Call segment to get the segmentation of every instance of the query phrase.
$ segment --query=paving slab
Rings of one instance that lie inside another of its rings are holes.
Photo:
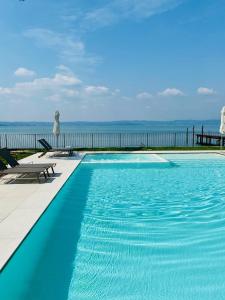
[[[16,250],[46,209],[67,180],[79,164],[83,156],[82,154],[70,158],[66,157],[54,157],[47,154],[39,159],[40,153],[38,153],[21,160],[20,163],[56,163],[55,172],[46,182],[43,179],[43,183],[39,183],[35,180],[26,179],[22,180],[16,180],[16,175],[5,176],[0,179],[0,272]]]

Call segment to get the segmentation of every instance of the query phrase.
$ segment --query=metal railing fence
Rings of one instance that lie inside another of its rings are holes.
[[[162,132],[160,131],[156,132],[134,133],[83,133],[75,132],[77,133],[61,133],[58,139],[58,147],[65,147],[69,146],[75,148],[103,148],[112,147],[116,148],[135,147],[171,147],[175,146],[191,147],[196,145],[196,134],[203,132],[192,131],[188,130],[181,132],[167,132],[169,131]],[[38,139],[45,138],[53,147],[57,147],[57,138],[52,134],[41,134],[37,133],[35,134],[1,133],[0,136],[0,148],[6,147],[10,149],[40,149],[43,147],[39,144]],[[211,131],[210,134],[214,134]]]

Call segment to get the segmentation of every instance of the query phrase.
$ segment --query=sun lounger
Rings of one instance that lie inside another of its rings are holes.
[[[68,156],[72,156],[73,155],[73,151],[72,148],[54,148],[44,139],[39,139],[38,142],[43,146],[47,153],[48,152],[67,152],[68,154]]]
[[[7,167],[1,160],[0,163],[0,175],[12,175],[16,174],[21,175],[34,175],[36,179],[37,179],[39,183],[41,182],[40,179],[41,175],[44,175],[45,179],[47,179],[46,172],[45,174],[46,168],[44,167],[37,167],[31,168],[21,167],[7,168]],[[28,179],[34,179],[30,177],[29,177]],[[23,176],[22,179],[25,179]],[[20,179],[22,178],[18,178],[16,179]]]
[[[34,163],[28,164],[21,164],[11,155],[9,150],[5,148],[4,149],[0,149],[0,155],[12,168],[16,167],[34,168],[45,168],[47,172],[51,168],[53,173],[54,173],[54,169],[53,167],[57,164],[53,163],[42,163],[38,164]]]
[[[7,168],[0,159],[0,172],[2,171],[7,169]],[[2,174],[0,173],[0,177]]]

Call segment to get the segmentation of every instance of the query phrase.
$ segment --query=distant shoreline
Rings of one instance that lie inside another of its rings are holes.
[[[136,121],[138,120],[130,121],[125,121],[109,121],[105,122],[83,121],[65,122],[61,122],[61,133],[72,133],[76,132],[89,133],[108,133],[125,132],[129,133],[146,132],[165,132],[163,131],[179,132],[188,130],[192,131],[194,126],[196,131],[200,131],[204,126],[204,131],[213,132],[218,132],[219,128],[220,120],[184,120],[162,121]],[[53,122],[0,122],[0,133],[52,133],[52,126]]]
[[[196,119],[198,120],[170,120],[164,121],[156,120],[158,121],[146,120],[128,120],[108,121],[62,121],[62,123],[67,124],[111,124],[109,123],[118,124],[124,124],[124,123],[128,124],[135,123],[135,124],[140,123],[185,123],[183,122],[192,123],[200,123],[219,122],[219,119],[212,119],[200,120]],[[54,121],[0,121],[0,126],[3,126],[9,124],[50,124]]]

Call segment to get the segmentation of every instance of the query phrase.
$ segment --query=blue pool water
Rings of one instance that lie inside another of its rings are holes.
[[[100,157],[99,163],[88,163],[94,157],[86,157],[86,162],[81,164],[68,181],[44,214],[0,275],[0,299],[9,300],[52,300],[84,300],[116,299],[143,300],[221,300],[225,298],[225,156],[213,154],[171,155],[159,155],[171,164],[133,163],[108,164]]]

